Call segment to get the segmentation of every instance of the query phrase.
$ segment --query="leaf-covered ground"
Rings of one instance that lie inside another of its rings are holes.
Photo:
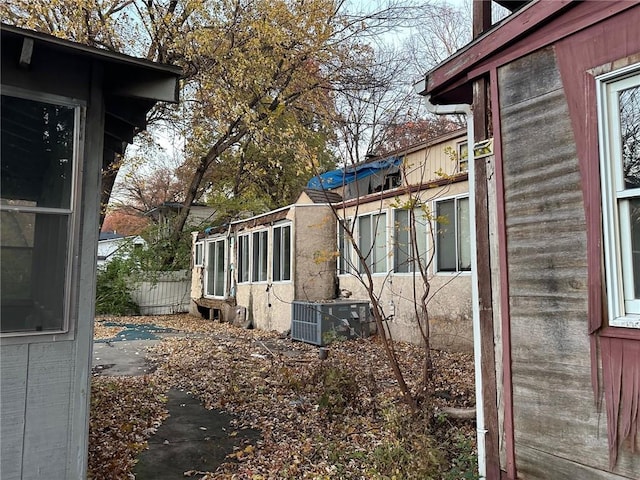
[[[164,395],[169,388],[179,388],[197,395],[207,408],[219,408],[235,415],[233,435],[243,428],[255,428],[262,433],[260,440],[229,453],[227,462],[213,472],[185,472],[195,477],[209,479],[391,478],[442,479],[474,478],[474,425],[472,421],[451,420],[439,412],[444,406],[473,407],[473,364],[471,355],[432,351],[436,374],[433,408],[412,416],[407,409],[376,337],[332,343],[328,360],[318,360],[318,347],[292,341],[273,332],[246,330],[185,315],[151,317],[101,318],[95,324],[108,320],[130,323],[149,323],[189,333],[186,337],[167,338],[151,350],[148,356],[158,367],[152,374],[134,378],[94,377],[90,442],[90,472],[93,479],[127,478],[144,443],[165,417]],[[421,350],[414,345],[397,343],[396,347],[407,379],[414,390],[418,388],[422,362]],[[113,331],[96,328],[96,336],[112,336]]]

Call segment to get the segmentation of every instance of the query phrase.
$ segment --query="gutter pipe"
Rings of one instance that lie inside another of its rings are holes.
[[[475,203],[475,191],[474,132],[473,110],[469,104],[433,105],[430,100],[430,95],[424,95],[426,88],[426,78],[413,85],[415,92],[424,96],[426,107],[429,112],[439,115],[465,114],[467,128],[468,160],[469,204],[471,248],[472,304],[472,319],[474,342],[474,359],[475,381],[476,411],[478,463],[478,470],[480,479],[486,479],[486,433],[484,413],[483,386],[480,329],[480,320],[477,265]]]

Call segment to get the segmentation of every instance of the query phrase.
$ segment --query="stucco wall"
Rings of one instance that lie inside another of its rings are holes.
[[[431,330],[430,338],[432,347],[456,351],[473,351],[473,336],[471,318],[471,276],[467,273],[462,273],[456,276],[432,276],[430,280],[430,289],[433,293],[429,298],[427,306]],[[418,276],[416,280],[416,296],[414,297],[414,281],[411,275],[391,275],[374,275],[375,292],[379,292],[379,298],[385,314],[389,318],[388,325],[395,340],[417,343],[421,338],[416,315],[415,306],[424,291],[423,284]],[[342,274],[339,278],[339,288],[349,290],[352,294],[350,299],[361,300],[369,300],[362,282],[356,276]]]
[[[452,350],[473,351],[473,336],[471,320],[471,276],[469,272],[449,273],[436,273],[434,260],[427,269],[431,292],[428,302],[428,314],[430,319],[432,347]],[[418,274],[415,278],[412,274],[402,273],[382,273],[373,275],[375,289],[381,300],[386,315],[392,317],[388,324],[395,339],[412,342],[419,342],[421,338],[416,320],[415,303],[414,298],[419,300],[424,290],[424,283]],[[348,218],[369,213],[387,212],[388,265],[391,270],[393,263],[394,222],[393,209],[407,202],[407,195],[376,201],[376,195],[371,195],[361,203],[340,212],[340,217]],[[433,201],[464,195],[468,192],[468,182],[464,181],[437,188],[426,190],[420,194],[420,198],[434,211]],[[360,300],[367,299],[366,291],[360,279],[353,274],[338,275],[340,289],[345,289],[351,292],[352,298]],[[434,255],[433,241],[427,240],[428,260]]]
[[[336,288],[336,219],[330,207],[317,206],[298,206],[295,210],[295,266],[294,275],[296,300],[315,301],[335,298]]]
[[[245,308],[247,317],[256,328],[283,332],[289,329],[291,324],[291,303],[296,299],[313,301],[333,298],[335,291],[335,219],[328,206],[322,205],[297,205],[289,208],[285,219],[272,224],[269,216],[265,214],[263,222],[260,217],[237,223],[232,227],[241,234],[249,234],[257,230],[269,229],[268,240],[267,280],[263,282],[237,283],[237,269],[229,267],[237,263],[236,241],[227,253],[227,297],[235,296],[236,306]],[[291,225],[291,280],[276,282],[272,280],[273,239],[272,226],[286,225],[288,220]],[[192,267],[191,299],[202,299],[204,276],[203,267]],[[191,301],[191,313],[198,314],[195,302]],[[209,237],[209,239],[225,237],[227,234]],[[252,227],[244,228],[245,224]]]
[[[294,299],[293,296],[294,288],[292,282],[271,284],[264,282],[265,283],[245,284],[239,285],[236,298],[238,306],[245,307],[249,318],[252,322],[255,328],[266,330],[275,330],[280,332],[284,332],[290,328],[291,318],[291,303]]]

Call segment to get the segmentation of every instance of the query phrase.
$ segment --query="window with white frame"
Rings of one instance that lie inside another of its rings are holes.
[[[274,282],[287,281],[291,281],[291,225],[273,226],[273,265],[272,274]]]
[[[385,212],[360,216],[358,216],[358,245],[361,253],[364,258],[364,263],[360,262],[360,273],[364,273],[366,264],[372,273],[384,273],[388,271],[387,262],[387,216]]]
[[[238,244],[237,259],[237,269],[238,283],[245,283],[250,281],[250,235],[248,234],[238,236],[237,246]]]
[[[226,242],[224,238],[207,242],[207,261],[206,270],[205,291],[208,296],[224,297],[225,291],[225,263],[226,257],[225,252]]]
[[[353,228],[352,219],[347,218],[338,220],[338,251],[339,255],[338,262],[338,274],[347,274],[352,273],[352,246],[348,231],[348,230]]]
[[[6,94],[6,88],[1,97],[1,149],[2,173],[0,177],[0,263],[1,333],[21,334],[65,332],[69,330],[73,222],[76,199],[78,136],[80,109],[78,105],[51,97],[37,100]]]
[[[468,197],[457,197],[436,202],[436,266],[438,272],[458,272],[471,270],[469,202]]]
[[[194,266],[203,266],[204,262],[204,243],[202,242],[197,242],[196,244],[195,242],[194,261]]]
[[[263,230],[252,233],[252,269],[251,282],[267,282],[267,272],[268,232],[267,230]]]
[[[457,145],[458,172],[462,173],[468,171],[468,143],[466,142],[457,143]]]
[[[414,208],[413,210],[405,209],[396,209],[394,212],[395,219],[394,224],[394,272],[399,273],[411,273],[420,271],[420,266],[417,261],[418,260],[425,266],[427,262],[427,249],[428,217],[426,213],[420,208]]]
[[[640,328],[640,63],[597,77],[597,83],[600,147],[600,161],[603,209],[603,227],[605,254],[605,273],[607,288],[609,322],[610,326]]]

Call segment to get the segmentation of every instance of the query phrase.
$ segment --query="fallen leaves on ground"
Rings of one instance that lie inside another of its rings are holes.
[[[125,327],[119,326],[105,326],[102,321],[96,321],[94,324],[94,340],[105,339],[109,339],[117,336]]]
[[[228,461],[213,472],[187,472],[205,479],[407,478],[456,479],[458,474],[451,466],[453,457],[468,456],[461,469],[473,464],[474,422],[450,420],[437,412],[444,406],[472,407],[474,402],[473,361],[469,354],[432,351],[435,374],[433,408],[413,416],[406,407],[377,337],[332,343],[328,360],[318,360],[318,347],[293,341],[274,332],[247,330],[186,315],[167,316],[114,318],[127,323],[150,323],[190,334],[165,339],[149,352],[149,357],[157,366],[157,370],[142,380],[148,388],[150,402],[144,415],[131,411],[131,415],[140,417],[141,427],[131,427],[134,436],[92,437],[92,441],[107,442],[101,449],[123,457],[122,463],[129,466],[143,444],[145,428],[153,427],[162,416],[157,409],[163,406],[158,395],[170,388],[179,388],[198,396],[206,407],[224,410],[235,415],[232,436],[245,427],[261,431],[261,438],[252,445],[245,445],[227,455]],[[411,390],[418,392],[424,353],[416,345],[396,343],[395,347]],[[125,397],[139,390],[133,379],[116,379],[117,390]],[[92,431],[103,431],[104,416],[92,411]],[[116,423],[130,420],[111,409],[113,417],[105,419]],[[107,389],[104,378],[94,379],[94,388]],[[118,453],[130,447],[133,453]],[[108,442],[120,443],[120,447],[110,446]],[[93,472],[98,471],[100,465],[93,465]]]
[[[136,461],[136,456],[146,448],[146,439],[154,433],[168,414],[165,408],[166,399],[163,392],[150,376],[130,377],[103,377],[97,376],[92,378],[91,399],[91,412],[89,438],[88,478],[94,480],[104,480],[133,478],[131,471]]]

